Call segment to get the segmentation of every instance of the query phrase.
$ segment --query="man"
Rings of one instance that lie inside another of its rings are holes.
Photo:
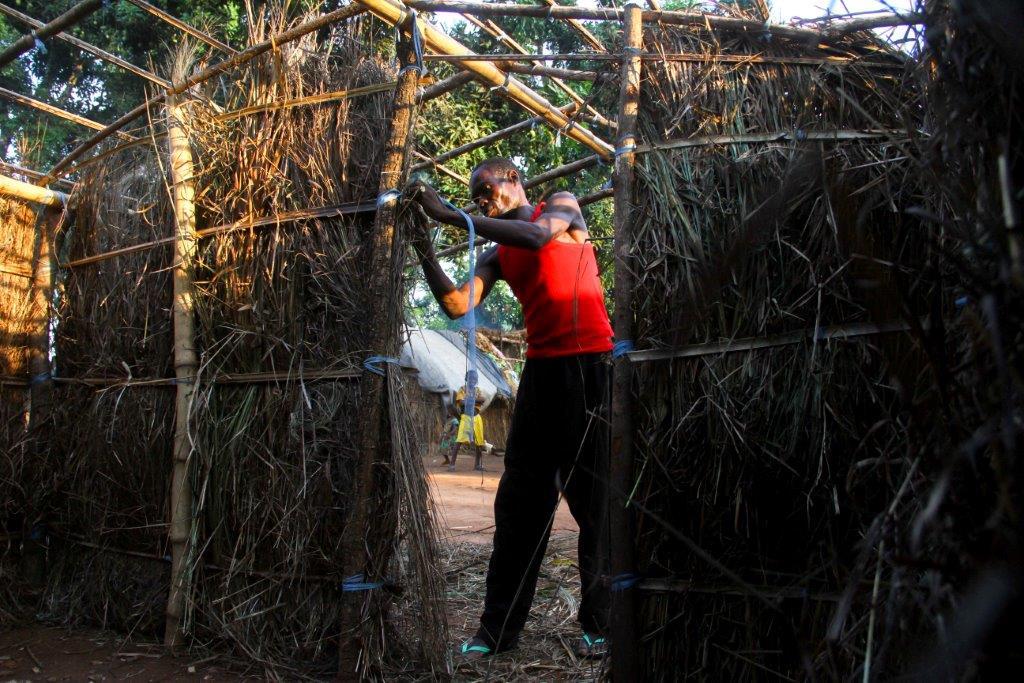
[[[461,647],[464,656],[476,658],[514,647],[527,618],[561,489],[580,528],[579,553],[582,599],[578,616],[583,632],[578,649],[584,657],[604,654],[608,599],[603,580],[607,551],[603,481],[606,470],[606,432],[612,331],[606,311],[593,248],[576,198],[569,192],[556,193],[535,208],[528,201],[519,170],[508,159],[489,159],[476,166],[470,178],[471,195],[482,215],[474,218],[476,233],[498,244],[483,254],[476,268],[475,304],[487,296],[497,279],[506,279],[523,308],[528,346],[506,450],[505,467],[495,498],[496,531],[488,572],[484,609],[478,633]],[[469,309],[469,282],[456,288],[439,265],[424,229],[414,239],[429,288],[449,318],[462,317]],[[459,213],[447,207],[432,188],[416,183],[409,192],[429,217],[451,225],[466,227]]]

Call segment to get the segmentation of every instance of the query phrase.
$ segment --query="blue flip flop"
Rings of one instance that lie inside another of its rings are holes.
[[[481,657],[490,656],[493,652],[491,647],[486,644],[481,638],[474,636],[462,644],[461,649],[461,654],[469,659],[474,655]]]
[[[577,650],[577,654],[581,657],[590,659],[593,658],[601,658],[605,656],[608,650],[606,640],[603,636],[593,635],[583,631]]]

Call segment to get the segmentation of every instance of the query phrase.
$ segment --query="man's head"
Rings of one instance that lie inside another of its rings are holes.
[[[470,178],[470,187],[471,197],[476,203],[484,216],[493,217],[501,216],[513,211],[528,202],[522,183],[522,174],[511,160],[504,158],[490,158],[475,166]]]

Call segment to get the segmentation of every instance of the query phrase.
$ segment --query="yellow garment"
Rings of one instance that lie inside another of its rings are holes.
[[[457,443],[473,443],[478,446],[483,446],[485,442],[484,439],[483,422],[481,414],[474,414],[472,422],[472,429],[470,426],[470,417],[464,414],[460,416],[460,421],[457,439]]]

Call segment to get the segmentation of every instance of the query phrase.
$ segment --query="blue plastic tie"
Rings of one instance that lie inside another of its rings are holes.
[[[399,358],[390,357],[379,355],[374,355],[367,358],[363,363],[365,369],[373,373],[381,376],[385,376],[385,371],[379,364],[384,363],[399,364]]]
[[[469,362],[466,374],[466,397],[464,401],[463,414],[472,419],[475,413],[476,393],[478,382],[476,345],[475,282],[476,258],[474,246],[476,240],[475,223],[469,214],[445,200],[445,204],[457,212],[466,223],[468,234],[468,253],[469,267],[468,271],[469,289],[469,305],[463,324],[467,334],[466,354]]]
[[[612,578],[610,584],[610,592],[621,592],[634,587],[638,584],[641,578],[639,575],[632,573],[623,573]]]
[[[627,340],[620,340],[615,342],[613,346],[612,355],[613,359],[624,356],[634,350],[634,344],[632,340],[625,339]]]
[[[965,296],[958,297],[955,301],[955,305],[957,309],[962,309],[967,306],[970,301],[969,296],[963,295]]]
[[[806,141],[807,137],[807,132],[802,129],[797,129],[795,132],[795,139],[800,142]]]
[[[36,375],[31,378],[29,382],[30,386],[34,386],[47,381],[53,377],[49,371],[45,371]]]
[[[377,196],[376,205],[378,209],[390,201],[399,198],[402,194],[400,190],[396,189],[389,189]]]
[[[356,574],[344,579],[341,585],[342,592],[357,592],[378,589],[384,586],[384,582],[366,582],[363,574]]]

